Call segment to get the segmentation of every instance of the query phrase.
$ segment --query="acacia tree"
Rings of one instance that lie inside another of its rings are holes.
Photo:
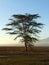
[[[10,19],[12,21],[10,23],[6,24],[7,28],[4,28],[2,29],[7,31],[7,34],[13,35],[17,36],[13,39],[15,40],[19,37],[23,37],[23,41],[25,42],[25,47],[27,52],[27,48],[28,44],[38,41],[37,37],[40,32],[41,32],[41,29],[43,25],[44,24],[36,22],[36,19],[40,17],[38,14],[26,14],[22,15],[22,14],[15,15],[17,14],[15,14],[11,16],[13,17]],[[9,26],[11,27],[8,27]]]

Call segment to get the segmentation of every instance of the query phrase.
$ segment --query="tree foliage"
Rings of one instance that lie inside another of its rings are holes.
[[[14,40],[18,38],[19,37],[23,37],[25,44],[26,50],[27,52],[27,44],[28,44],[38,41],[37,37],[40,32],[41,32],[41,27],[42,29],[43,25],[44,24],[36,22],[36,19],[40,17],[38,14],[27,14],[21,15],[23,14],[19,14],[17,16],[16,14],[12,15],[12,18],[10,20],[12,21],[10,23],[6,24],[7,28],[3,28],[3,30],[6,30],[8,34],[17,36],[14,38]],[[10,27],[11,28],[8,27],[9,25]]]

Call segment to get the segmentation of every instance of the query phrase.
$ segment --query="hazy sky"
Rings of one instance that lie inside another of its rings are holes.
[[[10,15],[17,14],[22,14],[27,13],[34,14],[38,14],[42,17],[38,19],[38,21],[44,24],[45,24],[45,25],[42,31],[39,36],[40,36],[41,40],[42,39],[49,37],[49,0],[0,0],[0,44],[3,44],[1,45],[5,44],[9,43],[8,44],[12,43],[16,43],[16,41],[13,41],[14,37],[6,34],[5,35],[6,31],[2,31],[1,29],[6,26],[4,25],[7,24],[9,21],[10,23],[9,18],[12,16]]]

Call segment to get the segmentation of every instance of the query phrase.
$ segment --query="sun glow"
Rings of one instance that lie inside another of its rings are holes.
[[[23,44],[22,43],[19,38],[15,40],[4,38],[0,38],[0,46],[20,46],[18,45],[22,46],[20,45],[25,45]]]

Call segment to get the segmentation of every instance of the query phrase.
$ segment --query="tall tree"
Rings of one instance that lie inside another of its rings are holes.
[[[7,28],[4,28],[2,29],[7,31],[7,34],[13,35],[17,36],[13,39],[15,40],[19,37],[23,37],[23,41],[25,42],[25,47],[27,52],[27,46],[31,44],[29,43],[33,43],[37,41],[38,41],[37,37],[40,32],[41,32],[41,29],[43,25],[44,24],[36,22],[36,19],[40,17],[38,14],[27,14],[21,15],[23,14],[19,14],[17,15],[16,14],[12,15],[12,18],[10,20],[12,21],[10,23],[6,24]],[[8,27],[9,26],[11,27]]]

